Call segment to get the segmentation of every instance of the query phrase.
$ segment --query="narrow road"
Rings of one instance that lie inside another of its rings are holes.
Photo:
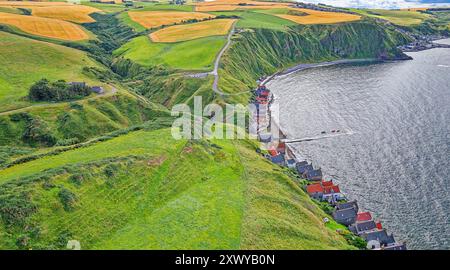
[[[227,38],[227,42],[225,45],[218,54],[214,63],[214,69],[209,74],[214,76],[214,80],[212,88],[212,90],[216,93],[220,95],[227,95],[227,93],[222,92],[218,87],[219,76],[218,71],[221,59],[226,50],[228,49],[231,43],[231,39],[233,35],[235,32],[235,27],[237,22],[234,22],[230,31]]]
[[[102,94],[98,94],[92,97],[91,97],[84,99],[65,102],[45,103],[37,104],[24,107],[16,109],[0,112],[0,116],[23,112],[35,108],[44,107],[59,106],[63,104],[67,104],[73,102],[80,101],[84,101],[91,100],[107,96],[111,96],[116,94],[118,90],[113,86],[109,85],[111,88],[111,90]]]

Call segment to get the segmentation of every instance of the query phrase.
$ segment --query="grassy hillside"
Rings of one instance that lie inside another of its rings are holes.
[[[54,44],[35,40],[3,32],[0,33],[0,112],[9,110],[28,105],[28,102],[22,98],[27,95],[29,87],[35,82],[43,78],[54,80],[64,79],[67,81],[85,81],[89,83],[98,83],[98,80],[89,77],[83,74],[83,67],[94,67],[101,68],[98,64],[91,60],[84,52]]]
[[[281,248],[286,249],[346,249],[351,248],[342,237],[322,224],[321,218],[326,216],[308,197],[300,188],[300,184],[284,170],[271,164],[256,153],[254,144],[246,141],[173,141],[169,129],[152,131],[139,131],[91,146],[46,157],[1,171],[0,212],[0,248],[63,249],[69,239],[79,240],[83,249],[228,249],[232,248],[251,249]]]
[[[383,27],[372,22],[363,21],[351,23],[331,25],[319,25],[297,26],[287,31],[277,31],[266,29],[258,29],[241,33],[234,38],[235,41],[225,54],[221,65],[219,86],[222,91],[231,93],[244,92],[256,86],[255,80],[262,75],[272,74],[277,71],[299,63],[328,61],[345,58],[349,59],[356,58],[393,58],[405,56],[396,48],[398,44],[407,42],[408,38],[387,28]],[[247,95],[237,95],[226,98],[227,102],[235,102],[246,103],[251,94],[247,91]]]
[[[43,147],[53,146],[54,144],[61,145],[69,145],[85,141],[100,136],[104,134],[133,126],[158,117],[167,115],[166,111],[150,103],[143,102],[128,94],[119,94],[94,99],[90,99],[74,102],[61,103],[48,106],[38,106],[30,108],[22,112],[4,115],[0,115],[0,146]],[[34,136],[24,135],[30,133]]]
[[[163,65],[169,68],[189,70],[211,70],[217,53],[224,46],[226,39],[222,36],[216,36],[175,43],[157,43],[151,42],[148,36],[140,36],[130,41],[114,52],[114,56],[121,56],[144,66],[148,66]]]
[[[241,17],[236,25],[237,28],[262,28],[280,30],[286,30],[286,27],[296,25],[296,23],[268,14],[261,13],[256,11],[244,10],[238,11],[233,11],[213,12],[209,12],[212,14],[217,15],[236,16]]]

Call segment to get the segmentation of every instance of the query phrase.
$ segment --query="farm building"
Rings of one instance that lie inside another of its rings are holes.
[[[103,88],[104,87],[98,86],[93,86],[92,88],[91,86],[91,91],[98,94],[103,94],[105,92]]]

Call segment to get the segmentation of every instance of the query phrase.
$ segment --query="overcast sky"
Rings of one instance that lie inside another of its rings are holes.
[[[450,0],[296,0],[300,2],[319,3],[329,4],[331,5],[345,7],[373,8],[401,8],[418,7],[441,6],[450,6]]]

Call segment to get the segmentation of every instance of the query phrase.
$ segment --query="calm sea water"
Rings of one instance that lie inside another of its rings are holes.
[[[293,144],[298,154],[321,166],[328,178],[334,179],[350,199],[357,199],[361,208],[372,212],[398,240],[406,240],[409,249],[450,249],[450,57],[450,49],[435,49],[410,54],[415,60],[399,62],[371,64],[343,65],[306,70],[278,78],[268,85],[275,95],[280,107],[280,124],[290,138],[319,137],[321,132],[338,129],[351,133],[341,136]]]

